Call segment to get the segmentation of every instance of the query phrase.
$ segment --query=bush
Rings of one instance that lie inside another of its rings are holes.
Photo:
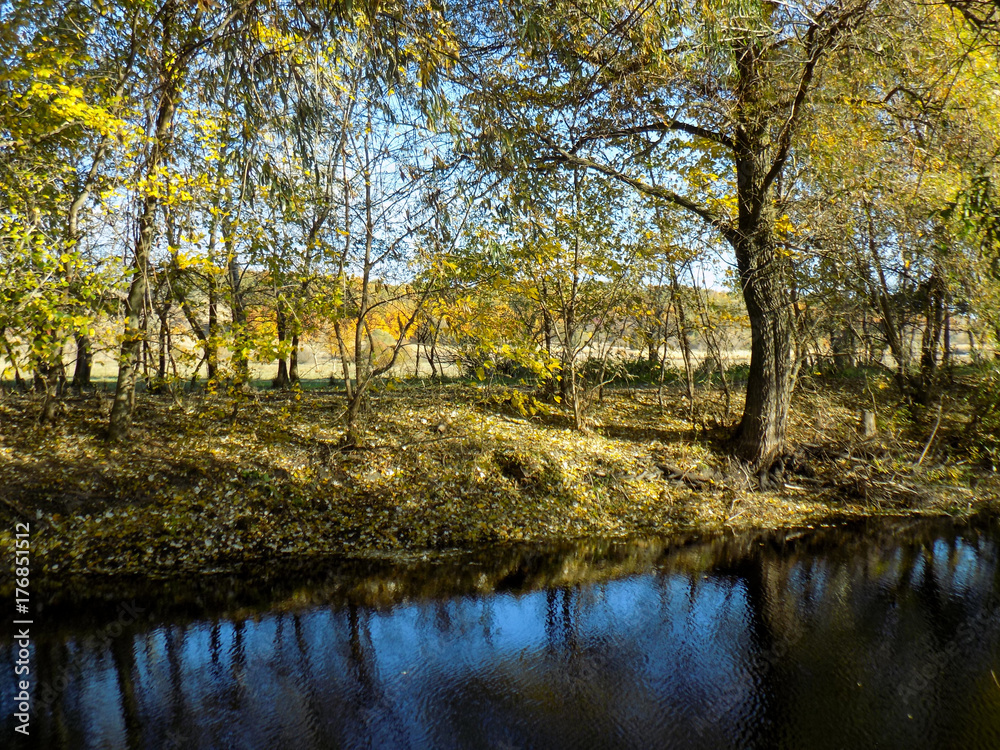
[[[642,382],[658,384],[660,379],[660,363],[641,357],[636,359],[608,361],[605,378],[615,381]],[[679,380],[679,374],[673,366],[667,365],[663,377],[664,383],[671,383]],[[600,360],[589,360],[582,371],[588,375],[596,375],[600,368]]]
[[[739,363],[728,368],[727,373],[727,377],[731,383],[744,383],[748,380],[750,367],[749,363]]]
[[[1000,362],[994,360],[977,367],[970,399],[970,404],[973,416],[968,434],[971,441],[970,452],[985,465],[995,471],[1000,464]]]

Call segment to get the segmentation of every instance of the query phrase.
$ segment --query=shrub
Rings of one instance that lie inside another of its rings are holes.
[[[974,379],[974,385],[970,397],[970,404],[973,415],[968,436],[971,441],[970,452],[993,470],[1000,466],[1000,362],[993,360],[978,367]]]

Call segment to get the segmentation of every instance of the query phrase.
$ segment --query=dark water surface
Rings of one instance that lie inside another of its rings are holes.
[[[995,521],[960,527],[940,522],[872,523],[860,527],[696,540],[595,541],[549,548],[509,548],[432,563],[352,565],[318,569],[304,580],[279,575],[252,588],[227,579],[162,587],[133,599],[124,585],[85,606],[62,595],[36,615],[33,650],[35,715],[31,725],[34,744],[48,748],[784,748],[1000,748],[1000,527]],[[12,734],[14,648],[7,636],[0,644],[0,684],[5,742]]]

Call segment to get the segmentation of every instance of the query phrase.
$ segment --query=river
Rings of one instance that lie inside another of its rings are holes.
[[[407,562],[321,564],[253,581],[217,577],[159,585],[117,582],[59,593],[34,616],[31,745],[48,748],[742,748],[1000,748],[1000,524],[896,520],[833,528],[699,538],[577,542],[545,547],[514,547]],[[15,644],[0,640],[0,694],[6,739],[13,734]]]

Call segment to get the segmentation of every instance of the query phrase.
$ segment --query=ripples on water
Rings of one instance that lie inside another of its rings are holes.
[[[233,598],[225,585],[162,593],[158,607],[145,601],[147,618],[113,638],[116,601],[71,617],[66,607],[40,615],[61,625],[37,636],[33,656],[39,684],[53,686],[33,722],[34,742],[45,748],[671,748],[1000,748],[1000,531],[996,525],[962,529],[926,523],[686,542],[585,543],[544,550],[502,550],[445,564],[330,569],[300,586],[280,580]],[[0,701],[13,705],[13,651],[9,640],[0,647]],[[9,708],[4,708],[5,738],[13,736]],[[156,614],[169,597],[172,614]]]

